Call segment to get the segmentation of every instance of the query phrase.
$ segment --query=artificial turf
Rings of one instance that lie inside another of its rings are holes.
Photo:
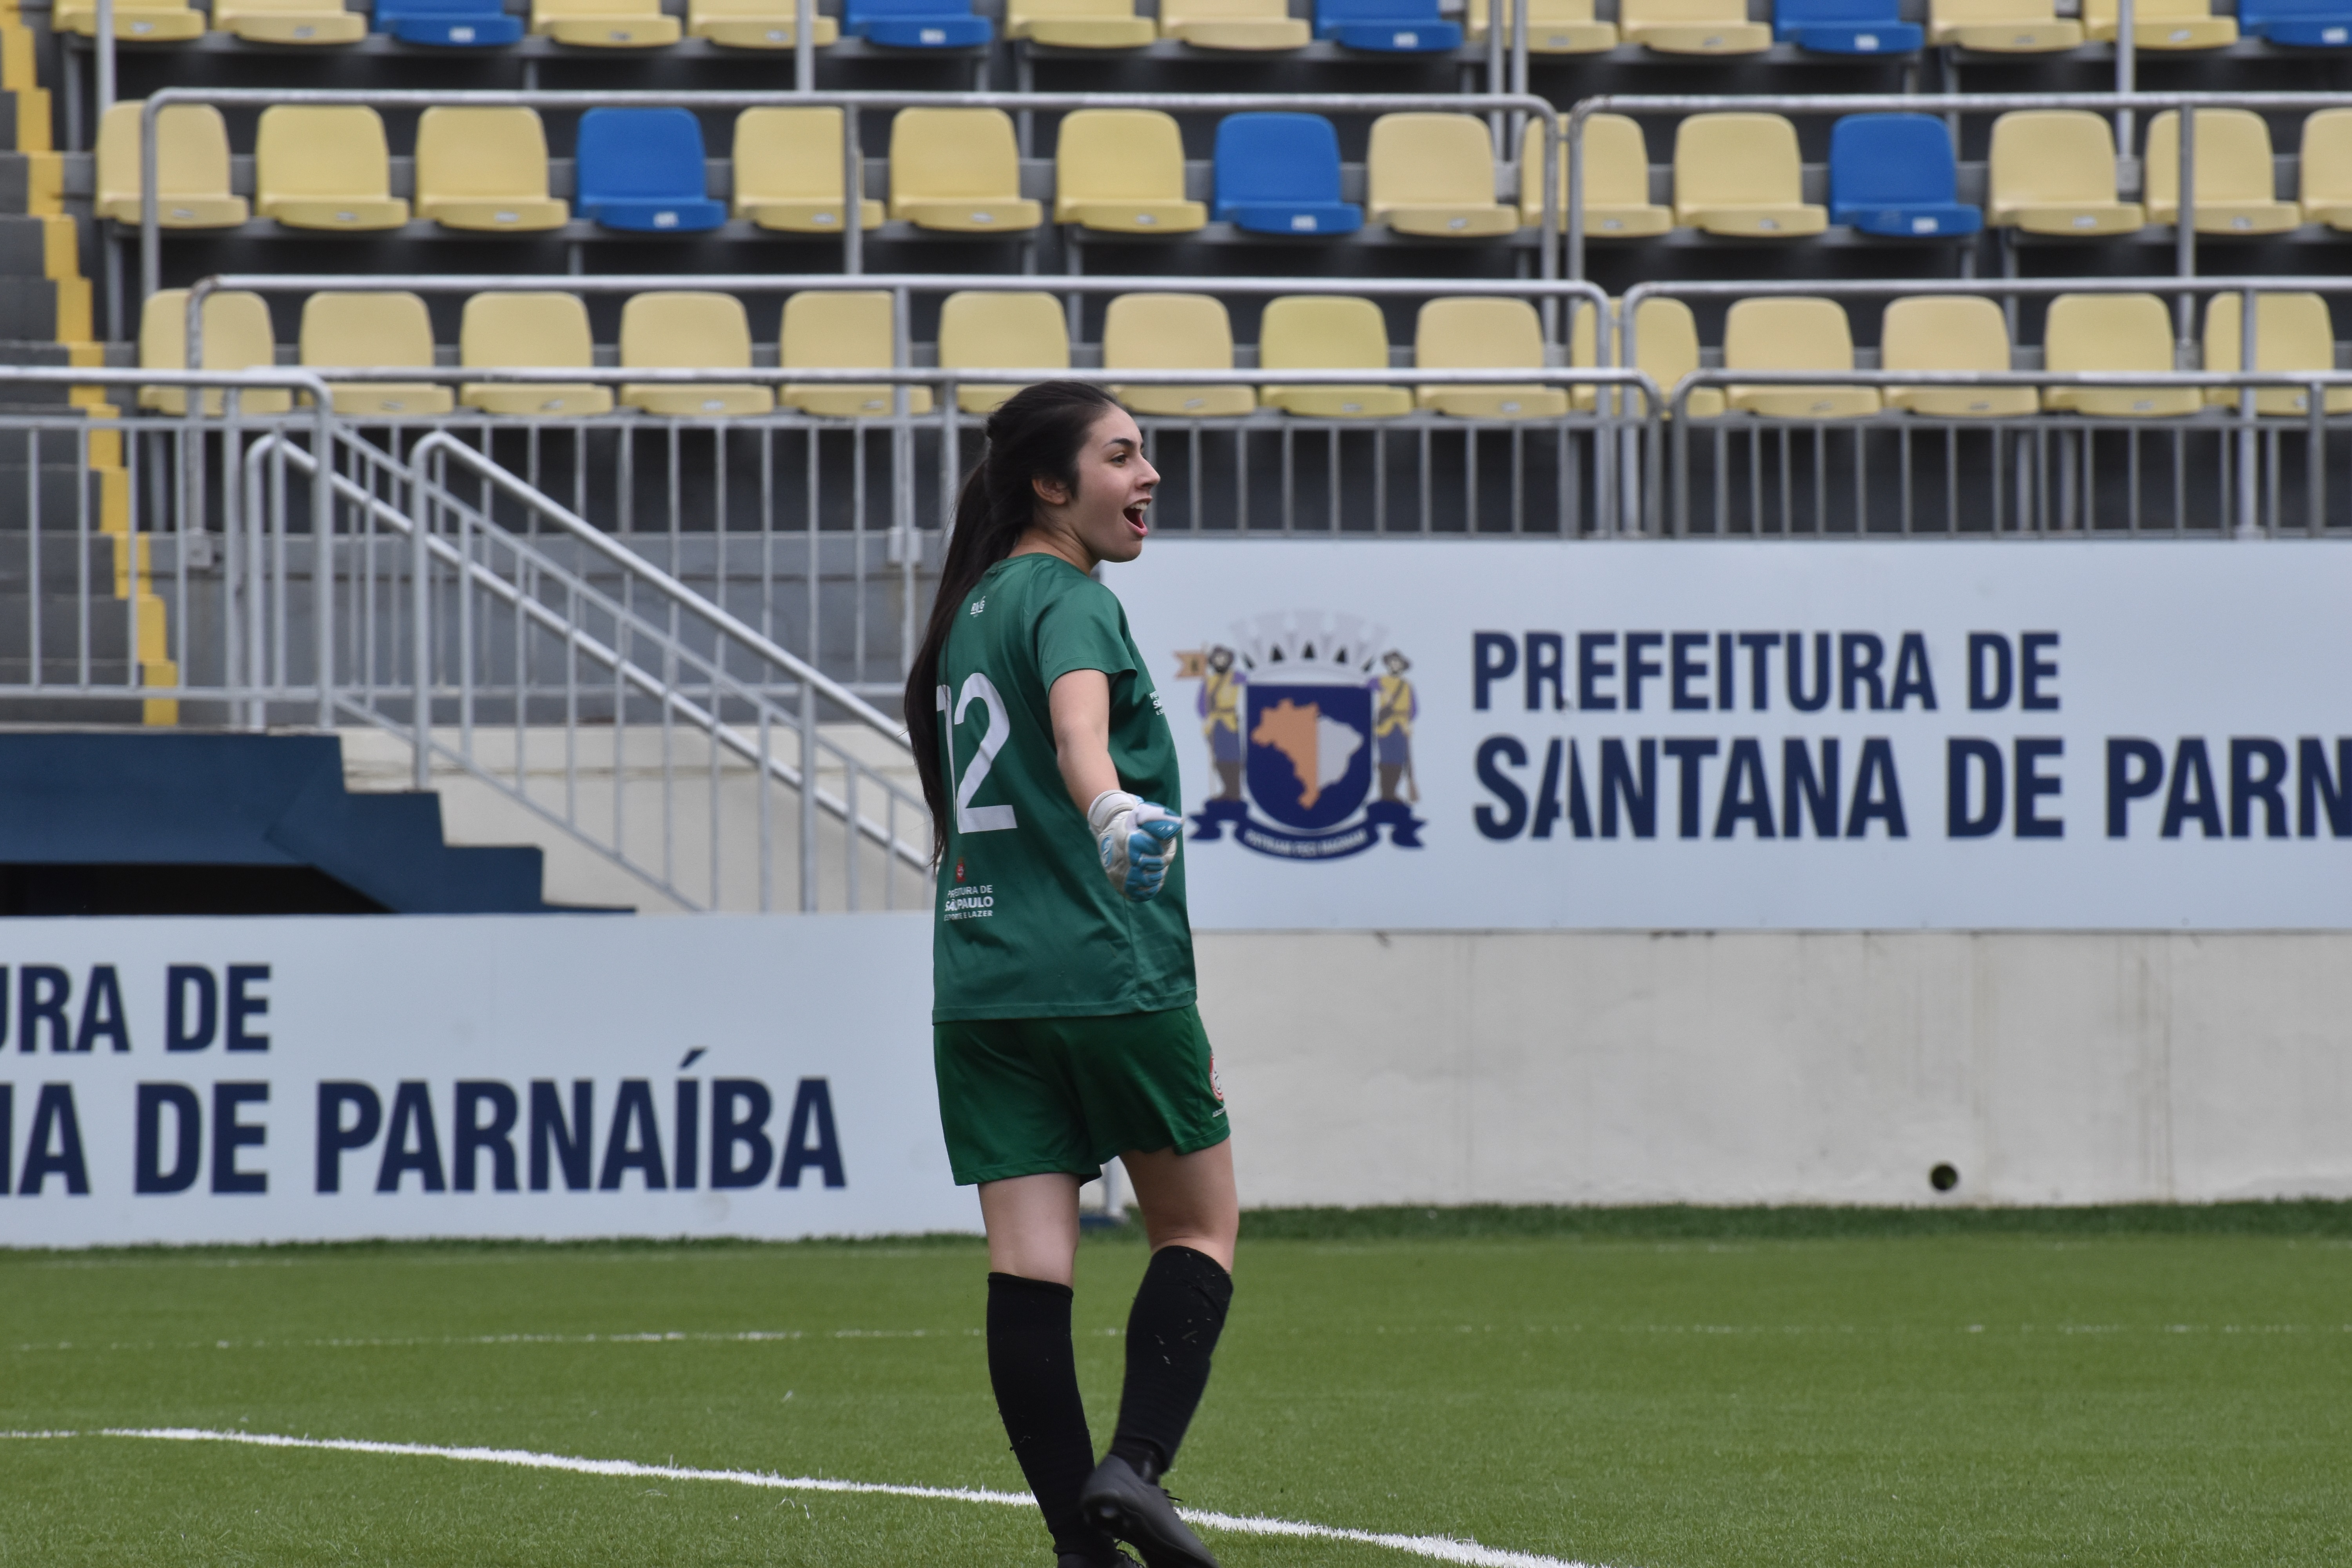
[[[1585,1563],[1671,1568],[1814,1564],[2340,1564],[2352,1560],[2352,1227],[2339,1205],[1925,1222],[1843,1213],[1491,1211],[1252,1215],[1216,1378],[1171,1484],[1201,1507],[1408,1534],[1444,1534]],[[980,1326],[985,1255],[963,1240],[893,1244],[342,1247],[0,1254],[0,1429],[187,1426],[458,1445],[929,1485],[1021,1488],[988,1395]],[[6,1439],[0,1454],[0,1564],[276,1563],[1036,1565],[1052,1561],[1034,1513],[994,1506],[555,1474],[441,1460],[89,1436]],[[1079,1358],[1099,1443],[1114,1414],[1123,1310],[1145,1254],[1117,1235],[1081,1252]],[[1409,1564],[1402,1552],[1356,1543],[1212,1535],[1230,1566]]]

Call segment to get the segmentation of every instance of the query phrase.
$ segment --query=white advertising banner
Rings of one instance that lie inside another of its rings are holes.
[[[1110,576],[1166,701],[1183,760],[1192,919],[1202,928],[2317,929],[2352,926],[2352,556],[2341,542],[1227,542],[1163,539]]]
[[[929,922],[921,915],[641,918],[568,916],[7,921],[0,937],[0,1246],[457,1237],[793,1237],[978,1229],[977,1202],[952,1184],[938,1122],[929,1054]]]

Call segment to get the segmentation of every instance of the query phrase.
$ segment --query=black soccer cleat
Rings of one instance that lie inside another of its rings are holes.
[[[1065,1552],[1057,1554],[1057,1568],[1138,1568],[1134,1559],[1122,1551],[1114,1546],[1108,1549],[1108,1555],[1098,1557],[1083,1552]]]
[[[1178,1515],[1166,1490],[1146,1479],[1116,1455],[1106,1457],[1093,1472],[1080,1493],[1080,1507],[1086,1517],[1104,1532],[1138,1549],[1148,1568],[1219,1568],[1216,1560]]]

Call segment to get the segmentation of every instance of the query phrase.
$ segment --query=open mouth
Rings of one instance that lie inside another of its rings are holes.
[[[1139,536],[1148,534],[1149,529],[1145,514],[1150,503],[1148,499],[1134,503],[1124,509],[1123,516]]]

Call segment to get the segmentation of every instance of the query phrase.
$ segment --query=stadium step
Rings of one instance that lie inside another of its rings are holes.
[[[18,732],[0,734],[0,867],[208,867],[220,878],[220,909],[203,912],[250,912],[237,902],[261,877],[282,879],[283,868],[310,867],[352,895],[335,907],[360,904],[395,913],[538,913],[551,910],[541,898],[542,857],[536,846],[457,847],[444,842],[440,799],[432,793],[352,794],[344,786],[341,742],[331,736]],[[23,660],[0,660],[0,680],[21,679]],[[0,613],[22,613],[0,597]]]
[[[53,622],[71,626],[76,617],[49,611],[46,600],[88,582],[93,590],[91,626],[119,622],[113,657],[140,664],[145,685],[173,685],[177,676],[167,658],[163,602],[144,590],[144,541],[131,551],[129,481],[119,432],[59,426],[0,432],[0,538],[38,531],[0,548],[0,649],[20,655],[30,639],[26,586],[35,574],[32,544],[40,543],[37,585],[46,592],[41,639],[46,648]],[[89,213],[68,210],[63,160],[54,150],[51,99],[39,79],[63,63],[44,9],[28,12],[0,3],[0,363],[33,366],[101,366],[107,347],[96,338],[91,286],[81,265],[91,246]],[[178,704],[167,700],[90,705],[77,700],[42,697],[0,703],[0,720],[15,722],[175,723]],[[0,380],[0,416],[114,416],[100,388],[58,383]],[[84,530],[94,536],[88,560],[58,536]],[[22,668],[6,679],[16,684],[35,672]]]

